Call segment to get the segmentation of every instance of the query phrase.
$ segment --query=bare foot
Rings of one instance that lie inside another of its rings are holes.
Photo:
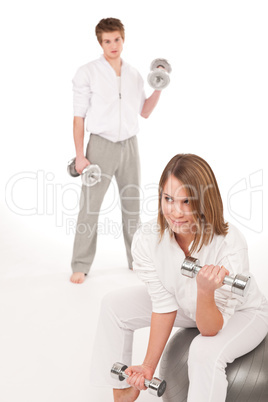
[[[85,278],[85,274],[80,272],[77,272],[73,273],[70,279],[71,282],[73,283],[80,284],[84,282]]]
[[[133,387],[129,387],[131,388],[121,389],[113,389],[114,401],[115,402],[134,402],[138,397],[140,393],[141,392]]]

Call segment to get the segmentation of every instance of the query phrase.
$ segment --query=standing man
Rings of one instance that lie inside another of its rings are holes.
[[[114,17],[100,20],[95,30],[97,38],[103,50],[103,55],[98,59],[79,68],[73,80],[74,102],[74,112],[73,131],[76,154],[76,171],[81,174],[84,168],[92,163],[100,166],[102,173],[101,181],[93,187],[82,186],[80,205],[73,251],[72,264],[73,273],[70,280],[74,283],[82,283],[92,264],[96,251],[98,216],[103,199],[113,176],[116,178],[121,202],[123,231],[129,268],[132,269],[131,242],[139,222],[140,201],[139,196],[140,176],[139,155],[136,135],[138,131],[138,114],[147,119],[159,100],[161,91],[155,90],[149,98],[145,99],[143,80],[137,70],[121,59],[125,35],[123,23]],[[91,133],[85,156],[84,151],[84,125],[86,117],[86,129]]]

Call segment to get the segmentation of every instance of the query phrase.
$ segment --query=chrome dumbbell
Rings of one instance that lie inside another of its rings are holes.
[[[82,174],[81,174],[82,183],[87,186],[90,187],[101,181],[101,170],[99,166],[97,165],[90,164],[83,170]],[[67,167],[67,172],[73,177],[81,176],[80,175],[76,170],[75,168],[75,164],[76,158],[73,158],[73,159],[69,161]]]
[[[169,74],[170,74],[172,70],[170,65],[166,59],[163,59],[159,58],[152,61],[150,68],[151,72],[149,74],[147,78],[149,85],[155,89],[156,90],[161,90],[165,88],[169,85],[170,81],[170,79]]]
[[[160,397],[163,395],[166,389],[166,381],[155,377],[150,381],[145,379],[144,383],[147,388],[152,395]],[[111,372],[111,376],[116,379],[119,379],[119,381],[123,381],[129,377],[125,372],[125,371],[128,367],[128,366],[118,362],[112,366]]]
[[[225,277],[222,284],[231,286],[231,291],[236,294],[244,297],[249,287],[250,279],[251,278],[240,274],[238,274],[234,277],[226,276]],[[198,259],[191,257],[186,257],[181,267],[181,270],[182,274],[191,278],[198,274],[202,267],[200,266],[200,262]]]

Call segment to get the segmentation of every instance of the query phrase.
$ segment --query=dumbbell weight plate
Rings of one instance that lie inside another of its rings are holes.
[[[150,393],[159,397],[160,397],[165,393],[167,385],[166,381],[162,380],[160,380],[156,378],[157,379],[152,379],[151,384],[151,390],[149,391]]]
[[[85,185],[89,187],[94,186],[96,183],[101,181],[101,170],[99,166],[97,165],[89,164],[83,171],[81,176],[82,182]],[[76,158],[74,158],[68,162],[67,169],[68,174],[72,176],[73,177],[77,177],[81,175],[76,171],[75,166],[75,164]]]
[[[169,85],[170,81],[169,75],[163,70],[159,69],[160,68],[155,68],[148,76],[148,82],[150,86],[157,90],[161,90],[165,88]]]
[[[94,186],[96,183],[101,181],[101,170],[99,166],[97,165],[90,164],[84,169],[81,176],[82,182],[85,185],[89,187]]]
[[[120,381],[121,381],[125,380],[125,376],[124,376],[121,374],[125,372],[124,371],[128,368],[128,366],[118,362],[114,364],[113,365],[111,370],[111,374],[112,378],[116,379]]]
[[[171,73],[172,69],[171,66],[166,59],[158,58],[154,60],[153,60],[151,64],[150,69],[153,70],[160,67],[164,68],[167,72],[167,73]]]
[[[68,163],[67,168],[67,170],[68,174],[72,176],[73,177],[78,177],[79,175],[80,174],[76,171],[75,166],[75,164],[76,158],[71,159]]]

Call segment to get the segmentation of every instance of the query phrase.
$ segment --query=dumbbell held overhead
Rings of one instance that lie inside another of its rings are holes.
[[[147,388],[152,395],[160,397],[163,395],[166,389],[166,381],[155,377],[150,380],[145,379],[144,383]],[[116,379],[119,379],[119,381],[123,381],[129,377],[125,372],[125,371],[128,367],[128,366],[118,362],[112,366],[111,372],[111,376]]]
[[[101,181],[101,170],[99,166],[98,165],[90,164],[82,171],[81,177],[82,179],[82,183],[87,186],[89,187],[93,186],[99,182]],[[72,177],[76,177],[81,175],[75,170],[75,166],[76,158],[72,158],[68,163],[67,167],[67,171]]]
[[[251,278],[240,274],[237,274],[235,277],[227,276],[226,275],[224,279],[222,284],[231,286],[231,291],[236,294],[244,297],[249,287],[250,279]],[[183,275],[192,278],[196,275],[198,274],[198,273],[202,268],[198,259],[191,257],[186,257],[181,267],[181,271]]]
[[[147,78],[149,85],[155,89],[156,90],[161,90],[165,88],[169,85],[170,81],[170,79],[169,75],[172,71],[171,66],[166,59],[163,59],[159,58],[154,60],[153,60],[150,67],[151,72],[149,74]]]

